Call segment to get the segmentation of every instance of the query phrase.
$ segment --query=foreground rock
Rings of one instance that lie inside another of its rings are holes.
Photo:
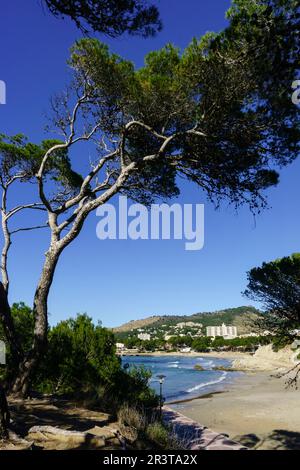
[[[59,450],[62,448],[65,449],[70,449],[83,447],[89,449],[99,449],[104,448],[108,439],[113,439],[115,436],[111,430],[108,432],[96,427],[85,432],[71,431],[51,426],[33,426],[28,433],[28,439],[35,442],[35,444],[41,444],[45,448],[49,449],[51,448]],[[98,434],[94,432],[98,429]]]
[[[0,441],[0,451],[17,450],[31,450],[33,447],[33,441],[29,441],[20,437],[14,432],[10,430],[9,433],[9,439]]]

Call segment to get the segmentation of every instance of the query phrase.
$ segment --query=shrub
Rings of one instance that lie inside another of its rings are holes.
[[[173,429],[164,425],[159,419],[157,413],[153,412],[149,413],[144,409],[125,405],[119,410],[118,417],[119,428],[123,437],[131,443],[134,443],[140,439],[154,444],[156,448],[171,450],[179,450],[188,449],[189,447],[188,439],[183,439],[179,438]]]
[[[152,408],[158,406],[159,398],[153,390],[149,388],[149,380],[151,377],[151,372],[143,367],[132,367],[126,371],[122,369],[114,376],[114,380],[110,388],[109,393],[120,403],[129,403],[131,406],[147,408]]]
[[[120,361],[115,352],[115,348],[114,337],[112,333],[99,325],[94,326],[91,319],[86,315],[79,315],[74,319],[70,319],[59,323],[58,325],[51,329],[48,335],[48,346],[47,353],[42,363],[34,384],[36,389],[42,392],[63,394],[68,393],[79,395],[90,391],[94,386],[102,384],[109,384],[112,378],[120,369]]]
[[[149,440],[155,443],[164,448],[166,448],[168,441],[168,431],[166,427],[161,423],[157,421],[157,422],[152,423],[147,427],[146,434]]]
[[[94,325],[92,320],[85,313],[59,323],[48,331],[48,348],[36,372],[32,385],[33,389],[42,393],[66,395],[82,400],[87,404],[100,407],[104,410],[115,413],[125,402],[135,406],[152,407],[158,405],[158,398],[153,390],[149,388],[148,384],[151,374],[146,369],[134,368],[125,371],[122,367],[121,360],[116,354],[115,339],[113,333],[100,325]],[[24,303],[13,304],[12,311],[15,318],[17,331],[25,351],[29,350],[32,340],[33,318],[32,311]],[[8,350],[8,364],[3,378],[8,379],[13,375],[15,369]],[[0,324],[0,340],[4,336]]]
[[[146,433],[147,438],[162,449],[171,450],[182,450],[189,449],[189,441],[188,437],[181,438],[176,434],[175,430],[170,427],[166,427],[162,422],[156,421],[147,426]]]
[[[128,403],[120,408],[118,415],[118,420],[119,426],[121,433],[128,441],[132,443],[136,441],[140,436],[144,434],[147,426],[147,421],[146,414],[138,408],[129,406]]]
[[[291,336],[287,336],[287,335],[285,336],[276,336],[272,338],[272,340],[273,350],[276,352],[285,347],[293,342],[293,338]]]

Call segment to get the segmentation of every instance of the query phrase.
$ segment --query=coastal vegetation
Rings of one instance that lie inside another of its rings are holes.
[[[262,326],[282,336],[287,336],[291,341],[294,336],[293,331],[300,327],[300,253],[295,253],[291,255],[272,261],[263,263],[261,267],[257,267],[250,270],[248,274],[248,286],[245,292],[245,295],[264,304],[267,314],[257,319]]]
[[[261,302],[265,305],[266,310],[266,314],[258,320],[259,325],[269,329],[276,336],[275,347],[278,349],[292,343],[297,337],[300,332],[300,253],[293,254],[270,262],[263,263],[261,267],[257,267],[250,270],[248,274],[248,285],[244,295]],[[293,365],[284,375],[288,377],[288,384],[297,386],[300,374],[300,362]],[[292,370],[293,374],[289,374]]]
[[[120,409],[118,416],[118,422],[123,436],[126,436],[127,441],[133,443],[142,442],[143,444],[148,443],[158,449],[175,450],[183,450],[189,448],[189,439],[179,438],[175,431],[169,426],[163,423],[157,412],[150,412],[144,409],[126,405]]]
[[[260,346],[272,343],[275,339],[271,336],[250,336],[246,337],[229,339],[225,339],[222,337],[217,337],[213,339],[208,337],[203,340],[200,338],[195,340],[192,344],[194,350],[198,352],[219,351],[223,350],[234,351],[248,351],[252,352]]]
[[[231,339],[225,339],[222,337],[218,337],[214,338],[205,336],[194,338],[190,335],[185,336],[174,336],[167,340],[156,340],[142,341],[136,336],[123,341],[127,349],[136,349],[141,352],[168,351],[170,352],[179,351],[187,347],[194,351],[199,352],[222,351],[253,351],[260,346],[272,343],[277,348],[284,347],[287,343],[279,340],[281,339],[276,336],[270,335],[263,335],[239,337]]]
[[[125,370],[116,354],[115,339],[112,332],[98,324],[94,325],[90,317],[84,314],[58,323],[56,326],[48,329],[48,345],[47,352],[41,361],[32,381],[32,390],[37,392],[75,398],[91,406],[101,406],[101,410],[116,413],[118,409],[126,403],[130,403],[135,406],[152,407],[157,405],[158,399],[155,394],[147,385],[151,374],[143,368],[133,368]],[[30,348],[32,342],[34,323],[32,309],[21,303],[12,305],[12,313],[16,321],[16,331],[25,349]],[[13,357],[10,350],[8,350],[6,366],[3,370],[1,379],[10,382],[14,375],[14,366]],[[3,329],[0,329],[0,339],[4,338]]]

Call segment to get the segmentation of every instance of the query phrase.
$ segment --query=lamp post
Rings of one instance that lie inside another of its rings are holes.
[[[166,377],[166,376],[161,374],[156,376],[159,380],[160,388],[160,401],[159,399],[160,405],[160,419],[162,418],[162,414],[163,398],[163,386],[164,380]]]

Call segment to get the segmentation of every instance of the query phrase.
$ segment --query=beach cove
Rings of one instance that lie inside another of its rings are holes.
[[[224,357],[204,357],[200,354],[194,355],[175,355],[125,356],[122,358],[124,366],[126,363],[131,367],[143,367],[151,373],[151,377],[148,385],[159,394],[160,389],[158,375],[164,375],[163,394],[166,403],[191,399],[196,398],[205,393],[214,392],[219,390],[223,390],[225,385],[239,377],[243,373],[235,371],[227,371],[231,366],[231,360]]]
[[[230,438],[252,448],[259,450],[273,449],[282,450],[290,450],[300,448],[300,418],[299,397],[300,391],[293,388],[286,388],[285,380],[274,377],[271,372],[248,372],[231,384],[226,384],[226,388],[221,392],[207,394],[200,398],[170,406],[186,416],[217,432],[228,434]]]
[[[190,393],[166,400],[168,406],[185,416],[218,433],[227,435],[232,439],[250,448],[259,450],[272,449],[285,450],[296,449],[300,447],[300,425],[299,390],[286,386],[286,378],[277,378],[278,372],[286,370],[296,362],[295,353],[288,349],[282,350],[276,353],[272,351],[271,346],[261,347],[254,356],[246,353],[222,352],[182,354],[158,353],[151,355],[153,359],[165,357],[172,371],[172,363],[179,377],[181,358],[185,357],[191,361],[197,361],[205,367],[214,367],[222,364],[235,370],[227,373],[225,378],[215,375],[211,383],[205,383],[204,371],[196,371],[199,384],[195,388],[194,393]],[[148,353],[145,357],[145,365],[150,358]],[[168,369],[166,374],[166,384],[168,380]],[[143,357],[139,357],[139,362],[143,362]],[[222,375],[222,371],[214,371],[218,373]]]

